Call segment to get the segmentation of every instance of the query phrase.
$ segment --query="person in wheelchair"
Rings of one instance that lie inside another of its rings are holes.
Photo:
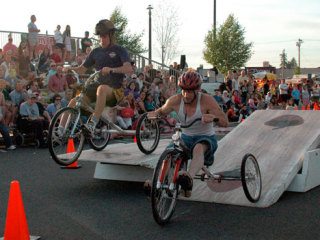
[[[192,160],[188,172],[180,171],[177,180],[180,185],[185,197],[190,197],[193,185],[193,179],[205,164],[208,166],[213,164],[214,154],[218,146],[213,126],[213,121],[217,119],[220,120],[216,123],[222,127],[228,127],[228,119],[224,112],[223,112],[214,98],[207,94],[201,93],[202,76],[194,70],[188,70],[187,72],[183,73],[179,79],[178,84],[182,90],[181,93],[170,97],[163,106],[154,111],[149,113],[148,117],[153,117],[164,116],[174,111],[177,113],[180,122],[184,125],[190,124],[194,120],[201,117],[202,121],[197,122],[190,127],[182,129],[182,139],[188,148],[192,150]]]
[[[118,89],[121,89],[122,82],[126,74],[130,75],[133,73],[133,69],[131,65],[131,60],[126,49],[116,44],[115,39],[115,35],[116,29],[113,23],[107,19],[103,19],[98,22],[95,27],[95,34],[99,36],[100,40],[100,46],[92,50],[81,66],[77,67],[68,67],[68,69],[73,70],[79,73],[85,73],[87,69],[93,67],[97,70],[101,70],[98,80],[87,88],[86,94],[85,98],[87,102],[96,102],[94,113],[90,120],[85,126],[85,130],[92,136],[106,104],[114,107],[119,99],[116,98]],[[75,107],[75,100],[72,99],[69,104],[70,107]]]
[[[17,123],[19,130],[23,131],[24,132],[30,132],[30,128],[34,133],[36,138],[39,142],[40,143],[39,148],[43,148],[47,147],[47,145],[44,138],[44,130],[48,129],[48,123],[44,118],[43,116],[40,116],[38,106],[36,102],[37,96],[34,94],[30,94],[27,100],[21,104],[19,110],[19,114]]]

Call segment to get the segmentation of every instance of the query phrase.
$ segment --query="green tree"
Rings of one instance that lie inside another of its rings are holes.
[[[246,62],[251,58],[252,52],[251,50],[253,45],[252,43],[246,43],[244,33],[245,35],[245,31],[231,13],[223,24],[217,29],[216,38],[214,38],[214,33],[215,31],[214,27],[211,31],[209,31],[205,38],[205,48],[203,52],[204,59],[209,63],[216,67],[222,73],[226,74],[228,70],[234,69],[238,69],[244,66]]]
[[[283,49],[282,53],[280,55],[280,68],[284,69],[287,68],[288,63],[287,59],[287,55],[285,51],[285,49]]]
[[[143,46],[142,42],[143,32],[139,34],[132,34],[128,29],[127,31],[128,19],[121,13],[121,9],[117,6],[114,11],[112,13],[110,17],[110,19],[118,30],[115,35],[116,35],[116,40],[118,44],[128,49],[131,53],[136,54],[140,54],[144,52],[146,52],[146,50]]]
[[[288,60],[287,67],[289,69],[295,69],[297,66],[297,62],[295,58],[293,57],[289,62]]]
[[[294,70],[294,74],[297,75],[301,74],[301,70],[299,66],[296,66]]]

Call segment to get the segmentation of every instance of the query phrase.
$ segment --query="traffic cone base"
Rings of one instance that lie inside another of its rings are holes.
[[[10,240],[15,240],[36,239],[40,239],[40,236],[30,236],[25,212],[23,204],[22,196],[19,183],[18,181],[12,181],[10,187],[9,197],[8,204],[6,219],[4,235],[1,239]]]
[[[70,153],[76,152],[75,150],[73,138],[68,138],[67,149],[67,154]],[[76,169],[81,168],[81,165],[78,165],[78,161],[77,160],[71,164],[67,166],[61,166],[61,169]]]

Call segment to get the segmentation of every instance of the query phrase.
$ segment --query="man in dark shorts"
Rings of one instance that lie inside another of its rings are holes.
[[[93,67],[97,70],[101,71],[97,82],[89,86],[86,92],[86,99],[92,102],[96,102],[95,111],[90,121],[85,126],[87,131],[92,135],[106,104],[111,105],[115,105],[118,100],[115,93],[121,88],[125,74],[131,75],[133,72],[130,61],[131,60],[126,49],[119,45],[115,44],[115,33],[116,29],[113,23],[106,19],[102,19],[96,25],[95,30],[95,34],[99,36],[100,40],[100,46],[92,50],[82,65],[78,67],[69,67],[69,69],[74,70],[79,73],[84,73],[88,68]],[[72,99],[69,104],[69,106],[74,106],[76,100]]]

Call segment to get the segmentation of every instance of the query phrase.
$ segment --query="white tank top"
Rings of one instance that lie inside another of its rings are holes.
[[[215,134],[215,133],[212,122],[203,124],[201,121],[196,121],[191,127],[187,128],[182,128],[182,132],[187,135],[191,136],[202,135],[210,136]],[[178,115],[179,121],[180,121],[182,125],[187,125],[191,123],[194,119],[201,118],[202,116],[200,100],[201,102],[201,96],[202,96],[201,92],[198,92],[197,97],[197,101],[196,110],[194,114],[190,117],[187,116],[184,107],[185,104],[182,97],[181,98],[180,106],[179,108]]]

